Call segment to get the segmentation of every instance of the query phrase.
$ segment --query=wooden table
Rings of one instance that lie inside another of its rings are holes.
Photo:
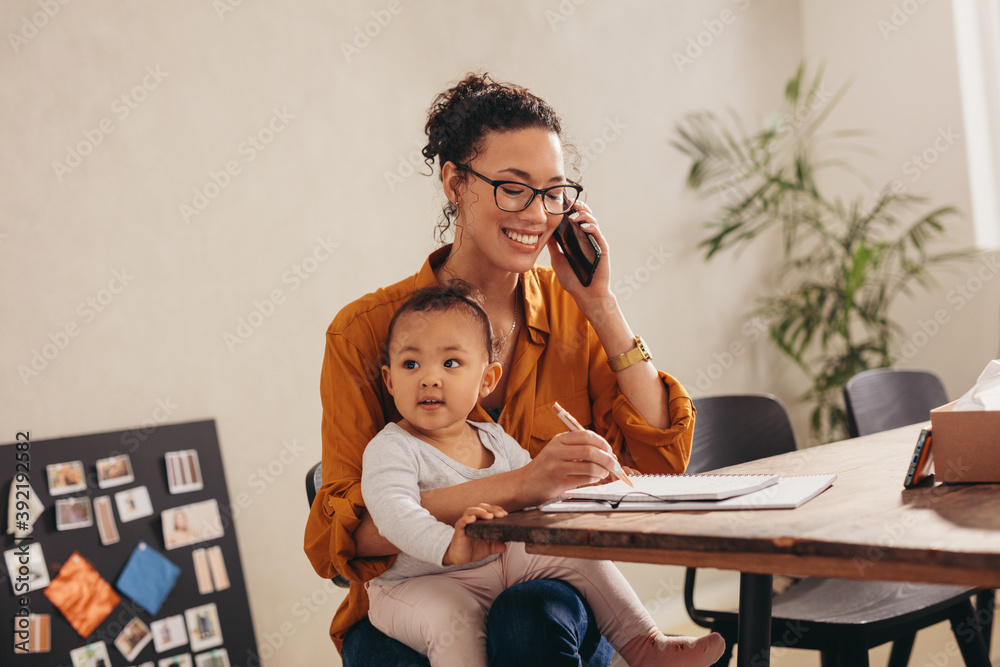
[[[835,473],[839,476],[830,489],[797,509],[713,512],[545,513],[536,510],[514,513],[498,520],[474,523],[466,529],[476,537],[526,543],[529,552],[575,557],[727,569],[741,571],[738,665],[768,665],[772,574],[956,584],[972,587],[1000,588],[1000,485],[928,486],[904,491],[902,483],[921,425],[914,425],[865,437],[829,444],[727,468],[719,472],[796,474]]]

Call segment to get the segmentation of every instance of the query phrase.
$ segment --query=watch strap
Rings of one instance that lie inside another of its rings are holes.
[[[635,347],[624,353],[608,359],[608,364],[612,371],[617,373],[641,361],[652,359],[643,339],[639,336],[635,336]]]

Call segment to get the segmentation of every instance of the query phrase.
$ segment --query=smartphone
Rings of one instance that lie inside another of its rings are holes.
[[[556,241],[574,272],[584,287],[589,286],[595,273],[601,258],[601,251],[596,239],[582,230],[576,222],[569,218],[571,211],[566,213],[554,233]]]
[[[916,445],[906,477],[904,481],[904,488],[910,489],[916,486],[930,475],[933,464],[932,441],[932,433],[930,429],[922,429]]]

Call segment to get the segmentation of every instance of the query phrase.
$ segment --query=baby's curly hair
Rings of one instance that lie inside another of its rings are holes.
[[[383,348],[383,363],[389,365],[389,351],[394,331],[401,316],[411,312],[444,312],[457,308],[461,308],[477,319],[482,328],[484,344],[490,362],[496,361],[498,354],[497,346],[493,336],[490,320],[481,303],[482,297],[476,288],[461,280],[455,279],[450,281],[444,286],[431,286],[415,290],[411,296],[395,313],[390,323]]]
[[[561,137],[562,125],[559,116],[546,102],[523,87],[514,84],[494,81],[487,73],[470,73],[454,86],[436,97],[429,111],[425,131],[429,140],[421,152],[433,173],[433,163],[437,158],[439,171],[447,161],[465,164],[477,155],[487,134],[491,132],[506,132],[536,127],[548,130]],[[444,220],[437,225],[438,237],[442,242],[457,215],[457,207],[449,201],[443,206]],[[459,178],[468,178],[464,170]]]

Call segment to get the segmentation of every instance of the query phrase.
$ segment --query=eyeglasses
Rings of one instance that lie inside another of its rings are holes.
[[[506,212],[519,212],[529,208],[536,195],[540,195],[546,212],[553,215],[561,215],[569,211],[575,203],[583,189],[581,185],[571,184],[558,185],[542,189],[536,189],[526,184],[514,181],[495,181],[460,163],[455,163],[458,168],[465,170],[494,187],[495,202],[500,209]]]

